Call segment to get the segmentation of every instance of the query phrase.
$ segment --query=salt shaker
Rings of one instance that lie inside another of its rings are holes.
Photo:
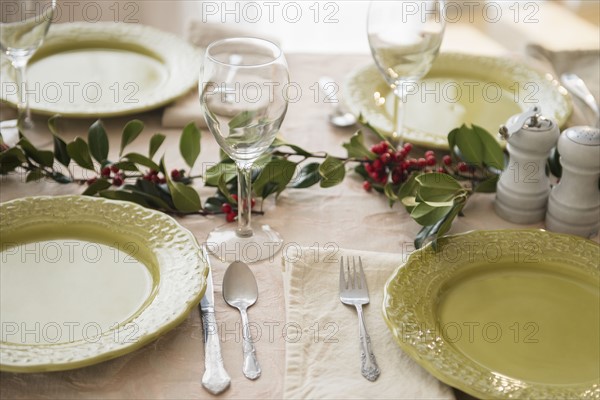
[[[497,214],[508,221],[521,224],[528,224],[542,221],[546,213],[547,203],[551,188],[549,180],[545,173],[545,167],[550,151],[555,145],[560,133],[558,126],[554,121],[541,115],[541,108],[536,106],[525,112],[511,117],[505,125],[500,128],[500,135],[508,142],[507,147],[510,159],[507,167],[501,175],[497,187],[495,203],[495,209]]]
[[[582,126],[568,128],[561,135],[558,141],[558,150],[562,167],[562,176],[560,182],[552,190],[549,198],[548,209],[546,216],[546,228],[553,231],[573,234],[585,237],[590,237],[596,234],[600,227],[600,191],[598,186],[600,178],[600,129]]]

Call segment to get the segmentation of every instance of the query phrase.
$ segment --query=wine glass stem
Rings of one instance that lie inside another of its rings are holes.
[[[237,164],[238,178],[238,226],[236,234],[240,237],[251,237],[253,233],[251,226],[251,211],[252,191],[251,186],[252,164]]]
[[[21,130],[29,126],[30,120],[30,113],[28,101],[28,94],[26,71],[27,60],[19,60],[12,63],[16,71],[18,99],[17,109],[18,111],[18,126]]]
[[[394,91],[395,95],[394,121],[395,123],[395,132],[399,142],[399,146],[404,144],[404,118],[405,114],[406,94],[403,90],[397,90],[401,88],[398,88]]]

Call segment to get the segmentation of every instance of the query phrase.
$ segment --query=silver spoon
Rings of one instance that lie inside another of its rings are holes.
[[[324,96],[324,102],[332,104],[333,109],[328,117],[331,124],[337,127],[349,127],[354,125],[357,123],[357,119],[353,114],[342,109],[338,98],[336,94],[337,92],[337,85],[332,78],[324,76],[319,79],[319,87]]]
[[[246,264],[239,261],[234,261],[227,269],[224,276],[222,286],[223,296],[228,305],[238,309],[241,315],[243,343],[243,373],[249,379],[254,380],[261,376],[261,369],[256,357],[256,353],[249,328],[247,312],[247,308],[253,305],[257,301],[258,295],[258,290],[256,281],[254,275]]]
[[[566,73],[561,75],[561,81],[564,86],[573,94],[585,103],[594,113],[596,119],[595,122],[596,126],[600,126],[600,110],[598,104],[596,100],[585,83],[578,75],[570,73]]]

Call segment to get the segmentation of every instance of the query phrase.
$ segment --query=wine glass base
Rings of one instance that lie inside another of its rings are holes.
[[[246,263],[252,263],[264,260],[274,260],[274,256],[281,250],[283,243],[281,236],[268,225],[252,224],[253,235],[249,237],[240,237],[237,233],[237,225],[231,224],[226,224],[211,231],[206,241],[207,248],[211,253],[224,262],[242,261]]]

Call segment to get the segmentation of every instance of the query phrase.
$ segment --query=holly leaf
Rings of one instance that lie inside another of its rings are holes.
[[[228,124],[230,131],[243,127],[247,126],[253,119],[256,113],[255,111],[242,111],[232,118]]]
[[[488,131],[476,125],[472,126],[473,131],[477,134],[482,144],[482,160],[484,164],[500,171],[504,169],[504,152],[500,145],[492,136]]]
[[[93,196],[101,191],[108,189],[111,185],[112,184],[108,181],[104,179],[99,179],[95,181],[95,182],[88,186],[88,187],[82,194],[86,196]]]
[[[340,160],[331,156],[327,156],[324,162],[319,166],[319,172],[322,178],[320,185],[322,188],[326,188],[335,186],[342,182],[345,176],[345,170],[344,163]]]
[[[125,158],[125,159],[136,164],[138,164],[144,166],[153,170],[158,171],[160,166],[153,161],[149,158],[142,155],[138,153],[129,153],[123,157]]]
[[[38,181],[39,180],[45,177],[44,176],[43,170],[42,170],[38,168],[32,169],[34,170],[29,171],[26,177],[26,182]]]
[[[94,170],[94,165],[90,153],[88,145],[84,140],[79,137],[78,136],[75,140],[67,145],[67,151],[69,156],[80,166],[85,169]]]
[[[299,146],[292,144],[286,142],[279,138],[276,138],[273,142],[271,146],[272,148],[279,147],[288,147],[295,151],[298,155],[301,155],[305,157],[309,157],[313,155],[312,154]]]
[[[97,119],[90,127],[88,131],[88,142],[91,154],[98,163],[101,163],[107,160],[109,149],[109,141],[104,127],[101,121]]]
[[[57,135],[53,133],[54,152],[54,156],[63,166],[68,167],[70,163],[71,159],[68,153],[66,143]]]
[[[34,160],[38,164],[45,167],[50,167],[53,165],[54,155],[52,151],[39,150],[30,143],[27,139],[23,137],[18,143],[21,148],[25,154],[27,156]]]
[[[122,133],[121,144],[119,156],[121,156],[126,146],[133,142],[139,135],[144,129],[144,125],[142,121],[136,119],[128,122],[125,126]]]
[[[22,150],[16,147],[12,147],[7,150],[0,153],[0,174],[7,174],[13,171],[18,167],[23,164],[27,162],[25,155]]]
[[[287,186],[294,175],[297,164],[286,159],[274,158],[267,163],[262,169],[259,175],[253,184],[255,193],[263,198],[267,197],[272,193],[277,193],[278,196]]]
[[[496,192],[496,190],[497,184],[499,180],[499,176],[495,175],[475,185],[474,190],[474,192],[481,193],[492,193]]]
[[[307,188],[312,186],[320,182],[321,178],[319,171],[320,164],[316,162],[305,165],[301,170],[291,187],[296,188]]]
[[[426,174],[422,174],[415,178],[418,185],[417,192],[417,198],[422,201],[437,202],[444,202],[452,200],[458,193],[464,190],[458,181],[448,174],[438,173],[428,173]]]
[[[191,122],[184,129],[181,136],[180,141],[180,151],[182,156],[186,162],[189,167],[192,168],[196,161],[200,153],[201,149],[201,134],[195,123]]]
[[[433,225],[445,217],[445,215],[453,208],[452,203],[449,205],[438,206],[434,206],[430,203],[425,202],[421,202],[416,205],[412,211],[410,215],[417,223],[423,226]]]
[[[550,156],[548,159],[548,166],[550,171],[555,177],[560,178],[562,175],[562,166],[560,162],[560,155],[556,147],[554,147],[551,151]]]
[[[184,213],[188,213],[195,212],[201,209],[201,201],[196,189],[178,182],[174,182],[167,178],[167,183],[175,206],[178,211]]]
[[[377,156],[377,155],[370,151],[364,144],[364,140],[363,136],[362,131],[359,131],[353,135],[348,143],[344,143],[343,146],[347,151],[349,158],[356,158],[361,159],[366,158],[370,160],[374,160]]]
[[[220,180],[221,175],[224,175],[227,183],[231,182],[237,175],[237,169],[234,163],[226,162],[222,161],[207,169],[204,176],[205,185],[215,187],[217,187]]]
[[[470,164],[477,165],[481,165],[483,161],[483,144],[478,134],[473,130],[463,125],[455,134],[454,139],[464,161]]]
[[[150,140],[149,147],[149,158],[151,158],[152,159],[160,147],[163,143],[166,137],[165,135],[159,133],[155,134],[154,134]]]

